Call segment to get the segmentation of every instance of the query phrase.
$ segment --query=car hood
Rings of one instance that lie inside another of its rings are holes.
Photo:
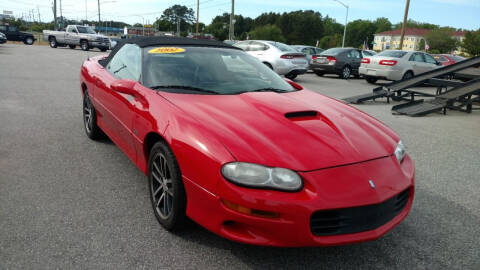
[[[354,108],[335,100],[307,90],[288,93],[258,92],[235,95],[198,95],[165,93],[158,93],[174,104],[181,110],[197,120],[227,148],[237,161],[256,163],[274,167],[281,167],[299,171],[307,171],[361,162],[391,155],[398,141],[398,136],[387,127],[375,119]]]

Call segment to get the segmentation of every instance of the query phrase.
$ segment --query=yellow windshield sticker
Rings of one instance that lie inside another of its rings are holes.
[[[171,47],[158,47],[160,48],[155,48],[148,51],[149,54],[166,54],[181,53],[185,52],[185,49],[181,48]]]

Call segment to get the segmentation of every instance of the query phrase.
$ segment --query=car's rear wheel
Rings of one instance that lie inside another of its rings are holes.
[[[88,51],[90,49],[89,46],[88,41],[84,40],[83,39],[80,43],[80,46],[83,51]]]
[[[348,79],[350,77],[351,73],[351,68],[349,66],[345,66],[345,68],[344,66],[340,75],[341,78],[344,79]]]
[[[34,41],[33,37],[27,37],[25,40],[25,44],[29,45],[33,45]]]
[[[83,115],[84,125],[85,131],[88,137],[93,140],[97,140],[103,137],[105,135],[104,134],[101,129],[97,126],[97,121],[96,112],[94,107],[91,101],[87,90],[84,92],[83,105]]]
[[[291,80],[294,80],[297,76],[297,74],[286,74],[285,77]]]
[[[100,48],[100,51],[104,52],[107,51],[107,48]]]
[[[318,76],[322,76],[325,74],[322,72],[318,71],[314,71],[314,73]]]
[[[76,45],[69,45],[70,50],[71,49],[75,49],[76,47]]]
[[[173,153],[165,142],[157,142],[150,151],[148,167],[148,178],[151,200],[155,215],[159,223],[165,228],[170,231],[182,229],[185,225],[187,220],[186,213],[186,196],[179,166]]]
[[[57,48],[58,45],[55,37],[50,37],[49,40],[49,44],[51,48]]]
[[[408,79],[414,76],[412,72],[410,71],[408,71],[403,75],[402,80]]]
[[[378,79],[373,77],[366,77],[365,79],[368,83],[372,84],[376,83]]]

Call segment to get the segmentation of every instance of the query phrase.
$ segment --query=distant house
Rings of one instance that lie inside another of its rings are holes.
[[[388,49],[400,49],[401,29],[394,29],[396,30],[387,31],[375,34],[374,40],[374,44],[373,49],[378,51],[382,51]],[[408,51],[419,50],[420,44],[422,40],[425,40],[425,36],[432,30],[427,29],[413,28],[406,28],[405,31],[403,46],[402,50]],[[466,33],[462,31],[454,32],[453,36],[460,41],[463,41]],[[460,49],[459,47],[455,53],[460,53]]]
[[[126,27],[128,26],[124,27],[124,35],[133,36],[155,36],[155,35],[157,31],[155,28],[149,27]]]

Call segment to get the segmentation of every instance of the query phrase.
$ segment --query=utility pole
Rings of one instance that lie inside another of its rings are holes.
[[[37,5],[38,19],[40,23],[41,21],[39,6]]]
[[[54,14],[54,30],[57,30],[57,21],[56,10],[57,12],[56,4],[56,0],[54,0],[53,12]]]
[[[88,20],[87,11],[87,0],[85,0],[85,19],[86,23],[85,21],[86,24]]]
[[[231,12],[230,16],[230,20],[229,35],[229,40],[234,40],[234,0],[232,0]]]
[[[97,32],[100,32],[101,21],[100,16],[100,0],[97,0],[98,4],[98,21],[99,29],[98,27],[99,31]]]
[[[180,17],[177,16],[177,36],[180,37]]]
[[[196,34],[198,37],[199,33],[199,0],[197,0],[197,10],[196,25]]]
[[[60,22],[63,29],[63,21],[62,6],[62,0],[60,0],[60,19],[61,21]]]
[[[401,32],[400,49],[401,50],[403,50],[403,45],[405,32],[407,21],[409,8],[410,0],[407,0],[404,14],[404,18]]]

